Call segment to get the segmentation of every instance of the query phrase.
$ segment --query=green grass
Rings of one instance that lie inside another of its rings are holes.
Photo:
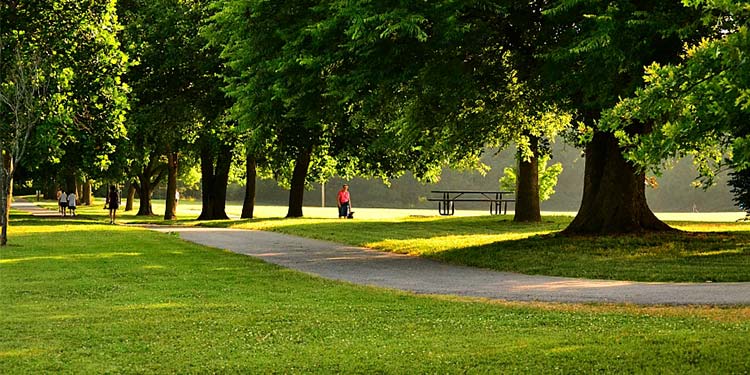
[[[216,222],[211,225],[250,229],[270,230],[296,235],[334,241],[386,251],[418,255],[452,263],[529,274],[637,281],[713,282],[750,281],[750,225],[746,223],[700,223],[692,222],[672,223],[686,233],[653,234],[599,237],[566,237],[555,234],[569,223],[570,217],[545,217],[542,224],[513,224],[511,216],[499,217],[443,217],[370,220],[302,219],[287,220],[261,219],[246,221]]]
[[[548,373],[594,372],[629,373],[742,373],[750,370],[750,307],[725,308],[673,307],[638,308],[633,306],[500,303],[418,296],[324,280],[264,263],[248,257],[186,243],[173,236],[135,228],[95,224],[81,220],[40,220],[18,215],[12,218],[11,245],[0,251],[0,369],[7,374],[66,373],[256,373],[279,372],[408,373],[505,372]]]
[[[601,237],[565,237],[554,234],[567,226],[571,218],[567,216],[545,217],[542,224],[513,224],[511,216],[433,217],[393,217],[393,210],[362,209],[371,219],[342,220],[320,218],[284,219],[272,217],[268,214],[280,214],[280,208],[263,206],[259,219],[208,222],[201,225],[267,230],[367,247],[379,250],[417,255],[451,263],[519,273],[615,280],[687,282],[727,282],[750,281],[750,223],[670,222],[685,233],[655,234]],[[97,207],[81,209],[83,216],[105,221],[105,211]],[[161,217],[143,218],[135,217],[132,212],[121,216],[122,221],[163,223]],[[192,225],[199,224],[193,220],[184,218],[171,224]],[[186,205],[188,210],[195,210],[196,205]]]

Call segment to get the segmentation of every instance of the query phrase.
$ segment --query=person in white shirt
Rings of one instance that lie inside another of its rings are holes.
[[[67,197],[68,201],[68,208],[70,212],[72,217],[76,216],[76,197],[77,199],[75,192],[71,192]]]
[[[68,204],[68,199],[67,195],[64,190],[61,190],[59,198],[59,206],[63,217],[67,216],[66,215],[66,211]]]

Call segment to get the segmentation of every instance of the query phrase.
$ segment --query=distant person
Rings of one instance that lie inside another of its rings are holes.
[[[68,197],[64,190],[60,190],[59,198],[58,199],[60,211],[63,217],[67,216],[66,215],[66,210],[68,206]]]
[[[120,196],[114,185],[111,185],[108,193],[106,199],[106,203],[109,209],[110,224],[115,224],[116,218],[116,213],[120,203]]]
[[[73,191],[67,196],[68,205],[67,205],[69,210],[72,217],[76,217],[76,201],[77,197],[75,191]]]
[[[62,192],[61,188],[58,188],[56,192],[56,198],[55,198],[57,202],[60,202]],[[62,206],[60,205],[58,205],[58,212],[62,213]]]
[[[177,208],[180,198],[180,194],[178,190],[175,190],[175,196],[174,203],[175,209]]]
[[[37,202],[40,201],[41,197],[41,190],[37,189],[36,192],[36,200]]]
[[[337,202],[339,213],[339,218],[347,218],[350,216],[351,202],[349,190],[349,184],[344,184],[342,188],[338,193],[337,198]]]

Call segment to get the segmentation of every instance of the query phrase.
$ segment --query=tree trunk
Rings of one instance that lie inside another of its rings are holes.
[[[166,195],[165,199],[166,201],[164,220],[176,220],[176,198],[177,184],[178,162],[178,154],[174,152],[167,152],[168,161],[167,165],[168,171],[168,177]]]
[[[65,175],[65,189],[66,194],[77,191],[77,179],[74,172],[67,172]]]
[[[297,158],[293,172],[290,191],[287,218],[302,217],[303,215],[303,203],[305,186],[305,182],[311,159],[311,149],[305,149],[300,151],[300,153]]]
[[[225,213],[227,187],[228,183],[229,170],[231,165],[231,147],[224,145],[220,146],[215,165],[214,160],[213,153],[209,145],[204,145],[201,151],[202,196],[202,211],[197,220],[225,220],[229,218]]]
[[[44,192],[44,199],[54,199],[56,198],[56,194],[57,188],[54,178],[49,178],[46,183],[45,185]]]
[[[256,188],[257,162],[255,156],[251,151],[247,151],[246,160],[246,183],[245,196],[242,209],[241,218],[253,218],[256,193]]]
[[[132,182],[128,182],[127,185],[126,189],[127,193],[126,205],[125,206],[124,211],[132,211],[133,209],[133,203],[135,198],[136,192],[136,187],[134,183]]]
[[[539,141],[537,137],[530,136],[530,145],[533,155],[529,161],[525,161],[519,156],[519,161],[514,222],[541,222],[539,194],[538,152],[538,145]]]
[[[9,214],[12,195],[13,162],[11,155],[7,152],[3,152],[2,157],[2,168],[0,168],[0,246],[7,246],[7,234],[9,222]]]
[[[139,196],[139,209],[136,215],[139,216],[153,216],[152,202],[151,201],[153,192],[161,181],[164,175],[164,165],[155,165],[157,159],[159,158],[155,155],[151,155],[149,163],[143,167],[142,173],[138,176],[139,182],[138,180],[137,192]]]
[[[576,217],[562,233],[567,234],[604,234],[637,233],[647,231],[665,231],[674,230],[655,216],[647,204],[645,193],[645,173],[640,172],[624,158],[615,137],[611,133],[596,132],[593,139],[586,149],[585,153],[586,159],[584,179],[584,190],[581,206]]]
[[[136,215],[139,216],[154,216],[151,199],[153,191],[153,187],[151,184],[150,177],[149,175],[141,174],[139,177],[139,185],[137,189],[139,197],[139,209]]]
[[[92,205],[93,201],[92,187],[93,183],[91,179],[86,179],[86,181],[84,185],[83,184],[82,204],[88,206]]]

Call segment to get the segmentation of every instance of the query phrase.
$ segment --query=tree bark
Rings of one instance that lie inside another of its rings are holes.
[[[81,200],[83,205],[87,205],[88,206],[92,205],[93,201],[92,196],[93,196],[92,191],[92,187],[93,183],[91,179],[86,179],[86,180],[83,186],[83,191],[82,198]]]
[[[76,196],[77,194],[77,179],[74,172],[72,172],[68,171],[65,175],[65,191],[67,195],[71,192],[76,192]]]
[[[151,160],[144,168],[142,172],[138,177],[139,179],[139,183],[136,189],[139,196],[139,209],[136,215],[139,216],[154,216],[152,205],[152,195],[154,190],[162,180],[164,174],[164,170],[163,166],[155,166],[154,158],[151,158]]]
[[[132,211],[133,209],[133,203],[135,198],[136,192],[136,188],[134,183],[132,182],[128,182],[126,187],[127,195],[126,204],[124,210],[125,211]]]
[[[562,233],[572,235],[588,235],[634,233],[650,231],[666,231],[675,230],[656,217],[647,205],[645,193],[645,173],[640,172],[624,158],[615,137],[611,133],[596,132],[592,140],[585,150],[586,161],[584,176],[584,190],[581,206],[576,217]]]
[[[288,212],[286,216],[288,218],[303,217],[303,203],[306,178],[311,159],[311,150],[307,148],[302,150],[301,150],[296,160],[291,182],[291,186],[289,198]]]
[[[539,194],[538,152],[538,148],[539,138],[531,136],[530,138],[531,150],[533,154],[529,161],[525,161],[519,156],[519,161],[514,222],[541,222]]]
[[[247,151],[246,158],[246,185],[245,194],[241,216],[241,218],[253,218],[255,202],[256,190],[257,162],[255,156],[251,151]]]
[[[210,145],[203,145],[201,152],[202,196],[202,211],[197,220],[224,220],[229,219],[225,211],[226,199],[229,171],[231,164],[231,147],[224,145],[220,146],[214,166],[214,156],[212,151]]]
[[[164,216],[164,220],[176,220],[176,210],[177,204],[176,199],[178,164],[178,154],[175,152],[168,152],[167,155],[168,160],[167,165],[168,174],[166,196],[166,204]]]
[[[8,152],[2,152],[2,167],[0,171],[0,246],[7,246],[7,236],[9,221],[9,214],[12,196],[12,190],[13,170],[14,164],[11,156]]]

